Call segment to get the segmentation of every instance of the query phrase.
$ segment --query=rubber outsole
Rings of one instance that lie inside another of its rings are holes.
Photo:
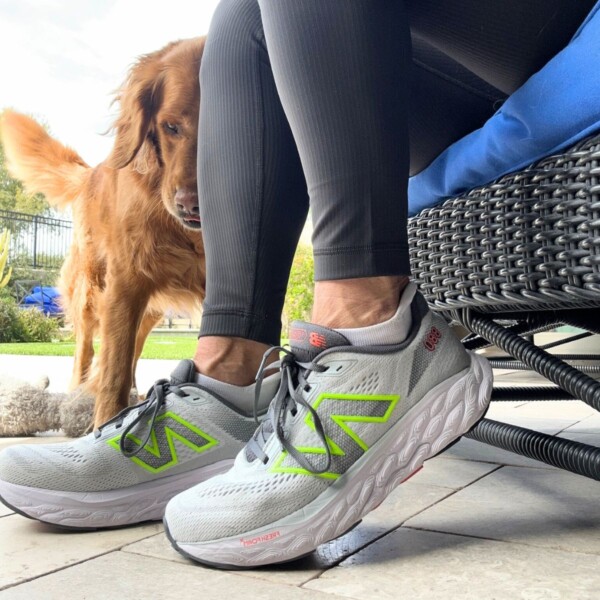
[[[255,566],[233,566],[226,564],[217,563],[198,558],[180,548],[170,533],[166,520],[163,519],[164,531],[168,540],[176,551],[186,558],[197,564],[220,570],[239,571],[245,571],[258,568]],[[311,550],[302,555],[282,561],[272,562],[267,565],[262,565],[258,567],[266,567],[299,561],[311,555],[314,550]],[[355,523],[347,530],[338,537],[342,537],[356,528],[363,521],[361,519]]]

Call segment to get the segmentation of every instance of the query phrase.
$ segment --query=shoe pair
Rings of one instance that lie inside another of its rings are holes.
[[[281,349],[279,388],[266,412],[257,406],[262,422],[256,430],[255,416],[243,412],[197,382],[192,361],[182,361],[169,379],[157,382],[145,403],[129,408],[91,434],[69,443],[13,446],[0,453],[0,499],[19,514],[48,523],[76,529],[93,529],[119,526],[164,518],[166,534],[177,551],[203,564],[222,567],[249,567],[293,560],[348,531],[429,458],[437,454],[472,427],[485,414],[491,393],[491,369],[484,358],[465,351],[442,318],[431,313],[419,293],[411,303],[412,327],[406,340],[394,346],[352,346],[341,333],[308,323],[294,322],[291,334],[292,350]]]

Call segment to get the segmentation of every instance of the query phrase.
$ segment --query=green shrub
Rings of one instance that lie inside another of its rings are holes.
[[[283,336],[286,337],[290,322],[296,320],[302,320],[306,321],[310,320],[314,294],[314,261],[311,246],[304,244],[299,244],[295,255],[288,285],[282,320],[283,328]]]
[[[36,308],[19,309],[19,317],[25,333],[25,341],[30,342],[50,342],[57,337],[59,330],[59,323],[55,318],[48,317]]]
[[[20,311],[13,298],[3,297],[0,300],[0,343],[13,342],[24,342],[26,337],[23,325],[20,318]]]
[[[21,342],[50,342],[59,335],[59,324],[57,320],[46,316],[36,308],[22,309],[18,307],[14,299],[7,297],[0,297],[0,343]]]

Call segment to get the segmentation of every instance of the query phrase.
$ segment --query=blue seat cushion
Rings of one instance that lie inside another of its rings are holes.
[[[491,181],[507,173],[519,170],[544,157],[564,149],[600,129],[600,4],[599,0],[566,47],[508,98],[503,105],[483,126],[454,143],[438,156],[426,169],[409,179],[409,215],[414,215],[449,198]]]

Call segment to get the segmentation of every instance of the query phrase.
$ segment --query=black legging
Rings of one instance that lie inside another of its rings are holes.
[[[447,145],[482,125],[501,102],[566,44],[596,0],[386,0],[221,0],[211,24],[201,68],[201,103],[199,133],[199,192],[207,266],[207,289],[200,334],[236,336],[271,344],[279,343],[281,314],[292,258],[310,205],[312,212],[316,280],[409,274],[406,222],[407,176],[424,168]]]

